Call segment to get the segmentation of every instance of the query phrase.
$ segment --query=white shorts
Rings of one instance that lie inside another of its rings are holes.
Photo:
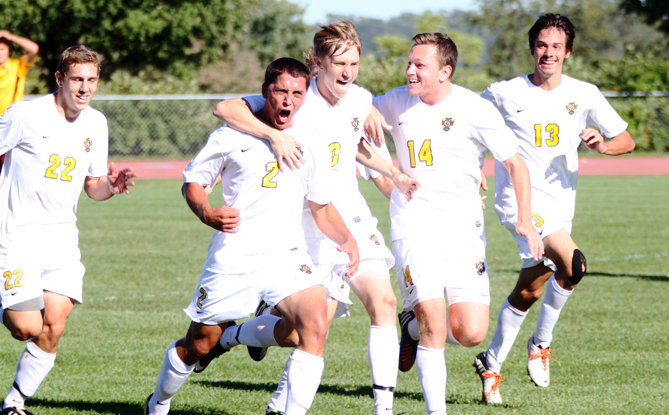
[[[516,230],[516,224],[511,221],[502,221],[502,223],[509,231],[515,240],[518,248],[519,255],[522,260],[521,268],[530,268],[542,264],[555,271],[557,269],[554,263],[548,258],[544,256],[538,261],[534,259],[530,251],[526,237],[520,235]],[[565,221],[553,220],[540,214],[533,213],[533,223],[537,231],[542,239],[555,232],[560,229],[565,229],[570,235],[573,222]]]
[[[411,243],[409,239],[402,239],[393,241],[393,254],[395,255],[397,276],[403,299],[403,310],[411,310],[419,303],[436,298],[443,298],[445,293],[450,306],[461,302],[471,302],[489,305],[490,301],[489,282],[485,252],[485,241],[482,237],[477,245],[439,247],[434,244],[427,243],[420,246]]]
[[[209,325],[214,325],[233,320],[241,319],[253,314],[260,300],[264,300],[271,305],[275,306],[284,299],[300,291],[316,285],[322,285],[323,279],[305,253],[297,251],[279,256],[274,256],[267,259],[265,268],[248,274],[223,274],[204,269],[199,280],[198,287],[189,305],[183,312],[194,322]]]
[[[345,317],[349,315],[348,310],[353,304],[350,298],[350,281],[364,273],[373,270],[379,271],[391,269],[395,261],[391,252],[387,247],[382,233],[375,228],[375,224],[359,222],[349,228],[358,245],[360,265],[355,275],[350,278],[345,276],[347,269],[346,265],[350,260],[347,254],[337,251],[337,244],[326,238],[318,240],[314,239],[308,241],[308,252],[324,279],[324,285],[329,296],[339,302],[335,317]]]
[[[58,235],[57,243],[42,243],[44,237],[33,239],[38,235],[13,235],[13,243],[8,247],[0,247],[0,271],[3,277],[1,290],[2,308],[6,309],[31,300],[42,299],[44,290],[68,297],[79,303],[83,302],[82,288],[85,269],[80,261],[81,257],[78,245],[78,233],[75,226],[54,226],[39,228],[47,230],[46,234]]]

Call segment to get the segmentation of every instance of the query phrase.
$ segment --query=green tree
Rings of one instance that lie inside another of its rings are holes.
[[[659,29],[668,34],[669,34],[669,0],[623,0],[620,5],[621,9],[627,13],[634,13],[643,16],[649,24],[654,24],[659,21]]]
[[[156,0],[29,0],[23,2],[0,0],[0,27],[28,36],[40,44],[40,68],[51,89],[55,89],[53,77],[60,53],[73,44],[85,44],[103,55],[104,59],[102,78],[107,80],[115,70],[125,69],[134,75],[147,66],[168,72],[180,78],[193,76],[199,68],[223,60],[232,50],[247,49],[254,50],[263,64],[277,55],[299,57],[307,36],[307,27],[301,20],[303,9],[285,0],[211,0],[204,2],[189,0],[160,1]]]

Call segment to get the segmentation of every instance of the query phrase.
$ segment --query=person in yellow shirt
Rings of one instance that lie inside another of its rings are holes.
[[[20,36],[15,35],[5,30],[0,30],[0,117],[14,102],[22,100],[24,90],[25,80],[28,70],[35,60],[39,49],[38,44],[31,40]],[[12,43],[16,44],[27,52],[17,59],[11,59],[12,47]],[[0,172],[4,161],[4,155],[0,157]]]

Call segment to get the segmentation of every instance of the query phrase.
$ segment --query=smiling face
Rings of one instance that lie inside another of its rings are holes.
[[[359,69],[360,55],[356,47],[350,47],[345,52],[343,48],[337,49],[334,53],[322,57],[314,56],[314,62],[318,69],[317,84],[318,89],[322,96],[333,106],[338,104],[341,99],[343,99],[350,86],[357,77]]]
[[[409,94],[420,97],[426,103],[430,105],[439,101],[445,91],[447,94],[450,90],[450,85],[449,80],[452,70],[450,66],[441,66],[438,58],[436,45],[424,44],[419,45],[414,45],[409,52],[406,74]]]
[[[73,65],[64,76],[60,72],[56,72],[56,79],[59,89],[56,95],[56,103],[61,114],[69,121],[74,121],[78,116],[80,112],[88,106],[95,93],[99,77],[98,72],[98,66],[92,63],[82,63]]]
[[[294,77],[287,73],[283,73],[276,78],[276,81],[269,85],[263,85],[263,95],[266,99],[266,103],[261,113],[261,118],[267,123],[279,130],[283,130],[292,126],[293,117],[298,110],[302,105],[307,91],[308,80],[304,77]]]
[[[538,35],[531,53],[534,58],[535,64],[534,74],[533,78],[535,83],[539,82],[544,84],[546,80],[555,77],[560,79],[564,60],[570,56],[571,51],[567,49],[567,36],[563,30],[552,27],[541,30]]]

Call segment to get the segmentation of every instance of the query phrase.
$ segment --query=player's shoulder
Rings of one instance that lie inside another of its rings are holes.
[[[577,91],[589,93],[600,92],[600,91],[597,85],[562,74],[562,86],[571,91]]]
[[[395,88],[387,92],[383,95],[373,98],[376,100],[391,103],[401,106],[406,105],[413,102],[415,97],[409,94],[407,85],[403,85]]]
[[[508,93],[518,92],[519,89],[528,86],[529,81],[527,75],[523,75],[511,79],[494,82],[486,89],[496,95],[505,95]]]
[[[348,91],[347,90],[347,94],[352,94],[353,98],[360,99],[371,100],[373,96],[371,92],[364,88],[356,84],[351,84]]]

